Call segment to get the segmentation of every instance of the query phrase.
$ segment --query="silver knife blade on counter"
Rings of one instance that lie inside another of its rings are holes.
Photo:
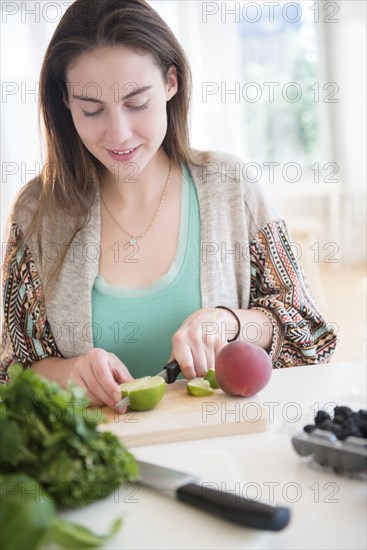
[[[210,486],[200,482],[197,476],[172,469],[137,460],[140,473],[138,483],[151,488],[167,496],[172,497],[187,504],[191,505],[237,524],[248,527],[262,530],[279,531],[288,525],[290,517],[289,508],[272,506],[231,493],[214,489]]]
[[[172,360],[164,366],[163,370],[155,376],[160,377],[164,379],[166,383],[170,384],[176,381],[177,378],[181,372],[180,368],[176,360]],[[115,409],[123,409],[130,405],[130,401],[129,397],[124,397],[115,404]]]

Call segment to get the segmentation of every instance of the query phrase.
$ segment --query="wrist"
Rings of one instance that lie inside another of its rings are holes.
[[[251,308],[249,309],[241,309],[235,310],[235,312],[241,320],[241,332],[239,340],[240,341],[248,342],[259,346],[269,352],[272,343],[273,333],[273,326],[268,317],[263,311],[256,308]]]
[[[237,340],[241,332],[241,323],[240,319],[234,310],[226,306],[219,305],[214,308],[216,309],[220,309],[228,313],[232,318],[235,324],[235,333],[232,337],[228,338],[227,339],[228,344],[229,343]],[[226,332],[227,334],[227,329]]]

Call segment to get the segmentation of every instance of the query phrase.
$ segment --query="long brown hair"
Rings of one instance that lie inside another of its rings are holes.
[[[76,235],[88,222],[104,167],[85,147],[77,133],[69,110],[63,102],[63,97],[67,96],[66,70],[75,58],[83,52],[101,47],[112,47],[123,45],[137,51],[150,53],[166,81],[167,69],[173,64],[177,69],[178,91],[167,104],[167,132],[162,145],[169,158],[176,162],[195,162],[189,146],[188,117],[191,89],[191,72],[184,51],[170,29],[154,9],[144,0],[76,0],[67,10],[57,26],[46,51],[40,75],[40,120],[45,135],[46,155],[45,164],[39,176],[30,181],[21,191],[16,200],[17,210],[27,203],[30,194],[37,197],[37,207],[31,223],[24,236],[25,242],[30,235],[36,235],[39,257],[42,258],[42,246],[41,229],[43,216],[48,212],[51,223],[61,222],[63,215],[71,217],[73,229],[61,229],[64,249],[44,287],[59,273],[68,250]]]

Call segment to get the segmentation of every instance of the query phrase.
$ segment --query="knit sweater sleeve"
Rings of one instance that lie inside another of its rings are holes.
[[[26,368],[30,367],[32,363],[51,356],[62,357],[58,349],[46,316],[42,286],[39,274],[36,270],[33,254],[23,239],[22,233],[18,225],[14,221],[10,227],[3,268],[2,285],[3,308],[2,313],[2,339],[0,351],[0,383],[8,382],[8,367],[15,362],[19,362]],[[10,259],[10,252],[22,242],[21,246],[14,258]]]
[[[327,323],[318,310],[301,268],[293,254],[287,229],[284,220],[277,219],[262,227],[250,244],[251,281],[250,302],[250,308],[262,310],[268,317],[273,327],[273,336],[270,354],[275,368],[280,368],[328,362],[335,350],[337,339],[332,326]]]

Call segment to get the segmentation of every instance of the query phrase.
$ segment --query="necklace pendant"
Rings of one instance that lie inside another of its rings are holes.
[[[129,242],[131,245],[135,245],[136,243],[136,239],[135,238],[131,238]]]

